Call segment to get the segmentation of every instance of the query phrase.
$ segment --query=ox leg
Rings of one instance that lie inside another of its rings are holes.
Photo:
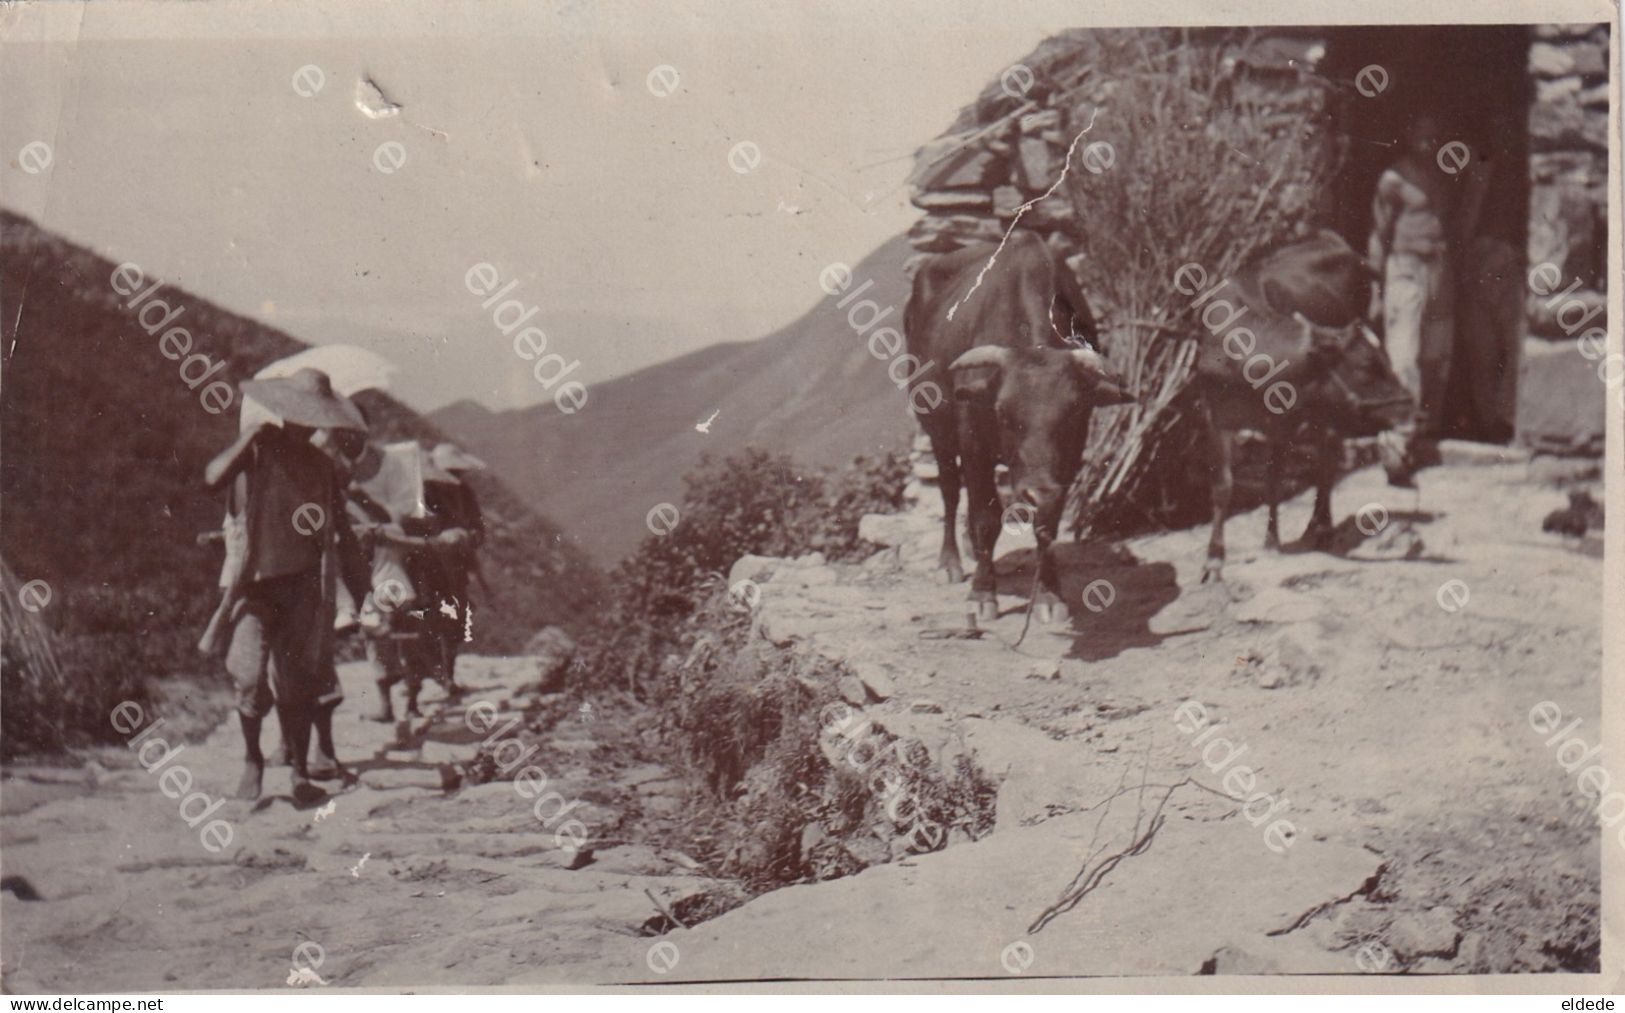
[[[1271,438],[1267,445],[1267,454],[1265,474],[1265,490],[1268,512],[1267,529],[1264,544],[1266,551],[1279,552],[1281,545],[1279,531],[1278,509],[1279,505],[1280,470],[1283,456],[1280,442]]]
[[[1001,509],[991,467],[985,469],[967,468],[964,475],[966,491],[969,495],[969,526],[976,562],[969,598],[974,605],[976,619],[991,620],[998,618],[996,576],[993,554],[1001,523]]]
[[[1233,492],[1232,460],[1235,434],[1220,431],[1209,421],[1209,429],[1214,459],[1211,496],[1213,521],[1206,562],[1203,569],[1201,582],[1222,581],[1222,568],[1225,556],[1224,528]]]
[[[1039,622],[1047,624],[1065,623],[1069,616],[1069,611],[1060,594],[1057,565],[1052,550],[1053,538],[1044,533],[1038,533],[1037,540],[1038,593],[1032,607]]]
[[[1323,549],[1329,543],[1334,528],[1331,511],[1331,492],[1337,478],[1342,448],[1342,440],[1332,435],[1323,438],[1317,450],[1316,475],[1316,495],[1311,518],[1303,536],[1303,543],[1316,549]]]
[[[943,539],[939,557],[939,567],[944,571],[947,583],[958,583],[965,580],[957,538],[957,517],[961,485],[961,473],[957,447],[933,437],[933,452],[937,459],[940,491],[945,512]]]

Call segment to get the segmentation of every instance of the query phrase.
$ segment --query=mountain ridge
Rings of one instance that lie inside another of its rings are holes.
[[[465,399],[429,414],[429,418],[483,458],[535,508],[559,520],[597,561],[606,565],[626,554],[648,533],[646,514],[661,502],[681,503],[682,477],[706,456],[725,456],[751,446],[787,454],[804,466],[828,467],[906,447],[913,429],[904,396],[887,373],[890,363],[871,354],[864,317],[854,327],[852,309],[870,300],[885,317],[878,325],[900,328],[909,288],[903,265],[914,252],[901,235],[878,247],[851,268],[852,283],[846,291],[858,297],[843,309],[835,296],[824,297],[796,320],[760,338],[719,342],[591,387],[591,403],[575,416],[562,415],[549,403],[496,413]],[[709,419],[708,431],[695,430]]]

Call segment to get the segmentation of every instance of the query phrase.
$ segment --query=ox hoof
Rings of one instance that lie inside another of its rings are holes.
[[[1040,600],[1034,604],[1034,616],[1041,624],[1050,625],[1064,623],[1069,619],[1069,611],[1066,605],[1058,600]]]
[[[1301,540],[1301,544],[1313,550],[1323,550],[1332,543],[1333,529],[1330,524],[1312,524],[1305,531]]]
[[[1223,559],[1209,558],[1203,568],[1200,583],[1204,584],[1213,583],[1219,583],[1223,581],[1222,571]]]
[[[998,606],[995,594],[991,592],[974,592],[967,603],[967,612],[973,616],[976,621],[991,621],[998,619]]]
[[[1281,543],[1278,533],[1272,531],[1266,534],[1264,542],[1264,550],[1271,552],[1281,552]]]
[[[956,562],[943,564],[942,568],[944,576],[945,583],[952,584],[963,582],[965,575],[962,566]]]

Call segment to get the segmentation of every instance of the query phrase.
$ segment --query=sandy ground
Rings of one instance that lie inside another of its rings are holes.
[[[484,699],[506,711],[534,706],[524,659],[463,659],[460,678],[475,690],[457,704],[435,699],[428,719],[399,730],[354,720],[366,700],[363,673],[349,667],[340,741],[361,775],[324,817],[278,798],[252,812],[228,801],[233,845],[211,854],[128,750],[107,750],[85,769],[13,768],[0,786],[5,874],[26,876],[42,901],[3,896],[4,984],[8,992],[289,987],[294,949],[306,940],[322,947],[321,978],[334,986],[389,987],[819,977],[1594,970],[1599,929],[1599,833],[1529,711],[1550,700],[1589,744],[1599,737],[1601,560],[1539,526],[1566,498],[1520,463],[1479,463],[1426,472],[1420,493],[1390,491],[1372,470],[1350,475],[1336,492],[1337,517],[1378,502],[1425,545],[1419,558],[1368,560],[1311,552],[1262,553],[1263,511],[1232,519],[1226,583],[1199,586],[1204,529],[1064,551],[1069,625],[1033,628],[1017,649],[1032,551],[1006,539],[1000,616],[979,640],[928,638],[964,625],[964,588],[936,581],[932,502],[879,525],[895,548],[858,567],[746,559],[734,572],[762,584],[760,634],[790,650],[818,651],[868,674],[868,719],[925,743],[940,760],[967,751],[1000,782],[994,833],[831,882],[780,889],[699,925],[665,933],[650,893],[670,907],[720,886],[628,824],[650,827],[683,803],[670,771],[640,760],[617,722],[556,713],[539,765],[593,833],[592,861],[572,860],[509,782],[447,788],[441,770],[475,751],[461,708]],[[178,756],[216,798],[237,769],[234,726]],[[1245,765],[1264,800],[1249,807],[1225,795],[1226,777]],[[1293,537],[1308,518],[1308,495],[1285,506],[1282,531]],[[1112,586],[1110,606],[1091,612],[1081,595],[1101,579]],[[1214,726],[1206,739],[1178,711],[1191,700]]]

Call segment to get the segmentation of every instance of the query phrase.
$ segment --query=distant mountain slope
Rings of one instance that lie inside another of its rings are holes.
[[[536,509],[557,520],[603,564],[615,562],[648,534],[645,516],[659,502],[681,503],[682,478],[706,452],[720,457],[750,445],[791,454],[800,463],[837,466],[860,454],[871,455],[905,447],[913,428],[903,395],[888,376],[888,362],[874,357],[847,317],[865,299],[894,310],[875,326],[900,328],[908,287],[902,265],[913,252],[903,236],[889,241],[852,268],[851,293],[870,280],[873,284],[843,309],[829,296],[798,320],[759,340],[718,344],[590,388],[589,404],[573,417],[561,414],[551,401],[521,410],[496,413],[464,400],[431,414],[431,420],[488,460],[500,475]],[[813,288],[821,264],[809,267],[809,289]],[[694,429],[716,412],[707,434]]]
[[[201,488],[202,467],[237,433],[236,399],[225,413],[210,414],[182,377],[109,283],[115,264],[50,234],[25,218],[0,210],[0,352],[4,352],[0,407],[0,486],[5,491],[0,553],[20,581],[47,580],[53,598],[42,614],[76,657],[90,665],[116,664],[148,676],[211,669],[192,649],[217,599],[220,549],[198,547],[194,536],[219,525],[222,501]],[[475,611],[476,644],[488,650],[515,649],[544,622],[571,624],[595,602],[600,578],[584,555],[494,479],[475,483],[494,527],[484,566],[499,599]],[[197,295],[166,285],[153,297],[185,310],[170,325],[189,329],[195,351],[225,365],[211,377],[234,385],[268,362],[307,347],[281,331],[222,310]],[[359,397],[385,438],[439,437],[439,430],[391,398],[369,391]]]

